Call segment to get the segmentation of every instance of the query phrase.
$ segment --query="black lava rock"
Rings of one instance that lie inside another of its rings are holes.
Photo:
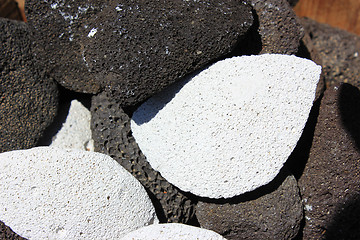
[[[156,171],[149,164],[139,148],[132,135],[130,127],[130,118],[122,109],[120,103],[110,98],[105,92],[93,97],[91,109],[92,116],[91,125],[93,140],[94,138],[95,151],[109,155],[117,161],[140,181],[147,191],[154,204],[160,222],[166,222],[187,223],[193,220],[194,212],[194,203],[166,180]]]
[[[58,91],[56,83],[46,75],[41,66],[34,64],[31,48],[31,42],[29,38],[30,33],[26,24],[21,22],[3,19],[0,18],[0,86],[0,152],[34,147],[46,128],[51,124],[57,112],[58,98]]]
[[[250,5],[244,0],[226,0],[184,1],[180,0],[170,1],[139,0],[133,1],[97,1],[93,0],[83,1],[67,1],[52,0],[50,1],[28,1],[26,7],[28,21],[36,33],[35,41],[38,59],[47,63],[48,70],[60,84],[72,90],[88,93],[98,93],[101,89],[105,89],[115,97],[122,106],[133,105],[145,99],[179,79],[199,68],[229,53],[236,46],[252,24],[253,18]]]

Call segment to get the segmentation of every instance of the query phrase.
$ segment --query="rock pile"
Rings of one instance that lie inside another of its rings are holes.
[[[359,239],[359,141],[359,100],[358,77],[360,45],[356,36],[307,19],[298,20],[287,0],[179,1],[95,1],[44,0],[26,2],[27,24],[0,18],[0,189],[0,239],[117,239],[123,238],[170,239],[198,237],[208,239]]]

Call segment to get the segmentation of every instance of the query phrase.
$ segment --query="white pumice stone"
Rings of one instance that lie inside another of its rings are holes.
[[[291,153],[301,135],[313,103],[316,88],[322,68],[309,60],[293,56],[274,54],[263,54],[265,55],[235,57],[217,62],[184,82],[176,84],[148,100],[137,109],[133,115],[131,123],[132,132],[140,148],[153,168],[158,171],[170,182],[184,191],[188,191],[199,196],[213,198],[229,198],[255,189],[270,182],[276,176]]]
[[[121,240],[186,240],[200,240],[198,239],[205,240],[226,240],[221,235],[213,231],[183,224],[175,223],[169,223],[167,224],[156,224],[140,228],[136,230],[125,235]]]
[[[93,143],[90,125],[91,118],[91,114],[89,110],[80,102],[76,100],[72,100],[71,103],[66,120],[60,130],[55,136],[50,146],[55,147],[66,149],[76,149],[90,151],[94,151]]]
[[[139,182],[113,159],[103,154],[76,150],[63,150],[58,148],[44,147],[0,153],[0,220],[21,236],[30,239],[118,239],[127,233],[141,227],[158,222],[154,208],[145,190]]]

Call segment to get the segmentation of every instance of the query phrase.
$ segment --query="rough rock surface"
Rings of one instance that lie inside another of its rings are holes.
[[[1,221],[0,222],[0,239],[5,240],[26,240],[26,239],[20,236],[14,232],[13,232],[11,228],[7,226]]]
[[[286,0],[251,0],[251,4],[255,10],[258,17],[259,27],[258,31],[261,37],[262,47],[261,53],[295,54],[298,50],[302,36],[303,38],[304,30],[300,21]]]
[[[300,191],[302,196],[305,210],[305,218],[304,239],[360,239],[360,223],[359,219],[360,211],[360,196],[359,192],[360,186],[360,119],[360,93],[359,89],[348,84],[344,84],[332,87],[325,91],[320,107],[319,114],[309,158],[302,175],[299,180]]]
[[[348,32],[344,30],[338,29],[325,24],[319,23],[308,18],[303,18],[302,23],[306,31],[310,36],[312,44],[320,56],[321,64],[323,69],[327,87],[334,86],[342,82],[348,83],[360,88],[360,36]]]
[[[175,85],[145,102],[133,114],[131,124],[133,135],[140,148],[153,168],[161,173],[163,177],[183,191],[189,191],[198,196],[214,198],[229,198],[249,191],[268,183],[276,176],[294,148],[301,135],[313,102],[321,68],[311,61],[293,56],[274,54],[265,54],[257,56],[236,57],[217,62],[193,77]]]
[[[123,240],[146,239],[149,240],[173,240],[177,239],[196,240],[226,240],[222,236],[212,231],[204,229],[183,224],[175,223],[168,223],[166,224],[157,224],[149,226],[144,227],[136,230],[128,234],[124,237],[120,239]]]
[[[58,100],[58,92],[56,83],[51,78],[47,77],[41,67],[33,63],[33,58],[31,50],[28,27],[25,23],[4,19],[0,19],[0,95],[0,152],[34,147],[48,125],[50,125],[56,115]]]
[[[145,157],[140,150],[132,135],[130,127],[130,118],[122,109],[120,103],[110,98],[104,92],[93,97],[91,111],[92,118],[91,122],[92,134],[94,141],[95,151],[107,154],[117,161],[140,181],[147,190],[152,200],[157,211],[160,222],[168,222],[187,223],[192,220],[194,213],[194,203],[190,200],[177,189],[167,181],[156,171],[150,166]]]
[[[12,151],[0,154],[0,220],[13,229],[13,231],[24,237],[32,239],[116,239],[131,231],[157,221],[154,208],[145,190],[138,181],[115,161],[104,154],[75,150],[65,150],[47,147],[42,147],[25,150]]]
[[[36,33],[36,47],[39,59],[50,63],[47,67],[57,81],[64,86],[72,90],[91,93],[99,92],[100,88],[105,88],[121,100],[122,105],[132,105],[143,100],[173,82],[204,65],[228,53],[235,47],[251,25],[253,21],[251,6],[244,1],[237,0],[173,1],[124,1],[120,3],[114,0],[102,1],[70,1],[50,0],[48,1],[29,1],[26,6],[28,21]]]
[[[295,7],[298,2],[300,1],[298,0],[287,0],[291,7]]]
[[[283,169],[280,173],[271,183],[252,192],[227,200],[208,202],[204,200],[200,200],[196,207],[196,215],[201,227],[212,230],[222,235],[227,239],[271,239],[284,240],[293,239],[298,233],[303,215],[303,210],[297,182],[293,175],[290,174],[287,169]]]
[[[320,78],[316,91],[315,97],[315,101],[319,99],[322,95],[325,90],[326,87],[325,82],[324,70],[320,54],[317,49],[314,45],[308,32],[305,32],[303,37],[300,43],[300,46],[298,51],[296,55],[299,57],[305,58],[309,59],[313,61],[317,64],[321,66],[322,66],[322,71],[320,77]]]
[[[90,126],[91,116],[90,111],[80,102],[76,100],[72,100],[71,103],[66,120],[63,124],[62,128],[59,131],[54,137],[53,142],[49,145],[52,147],[56,147],[64,149],[77,149],[81,150],[94,151],[93,143]]]

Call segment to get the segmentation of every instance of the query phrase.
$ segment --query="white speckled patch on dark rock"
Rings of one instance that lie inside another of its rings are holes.
[[[53,1],[30,1],[27,5],[28,24],[32,25],[37,34],[36,38],[38,55],[49,63],[47,67],[59,83],[66,87],[76,91],[95,93],[104,87],[120,100],[122,105],[133,105],[159,91],[171,83],[216,59],[230,52],[238,43],[252,24],[253,20],[250,4],[240,0],[170,1],[141,0],[120,2],[111,0],[100,2],[92,0],[87,2],[51,0]]]
[[[276,178],[269,184],[249,193],[227,200],[220,200],[209,202],[205,200],[199,200],[196,209],[196,215],[201,227],[212,230],[221,234],[227,239],[275,239],[282,240],[293,239],[298,233],[303,216],[302,209],[302,205],[296,179],[284,168]]]
[[[91,124],[92,136],[94,143],[95,151],[109,155],[118,162],[141,182],[147,191],[155,207],[160,222],[164,223],[168,222],[179,223],[188,223],[192,221],[194,216],[194,202],[172,185],[150,166],[131,133],[129,116],[125,113],[118,102],[111,98],[104,92],[92,98],[91,115]]]
[[[258,17],[259,26],[258,31],[261,37],[262,47],[261,53],[295,54],[298,50],[300,43],[300,41],[304,34],[304,31],[300,21],[286,0],[251,0],[251,3]]]
[[[58,98],[58,91],[56,83],[46,75],[41,66],[34,63],[31,48],[31,44],[28,27],[25,23],[0,18],[0,94],[0,152],[34,147],[45,130],[52,122],[57,112]]]
[[[304,204],[305,216],[304,239],[360,239],[360,222],[359,218],[360,212],[360,136],[360,93],[359,89],[349,84],[344,84],[332,87],[326,90],[322,99],[319,112],[318,121],[316,126],[310,154],[304,170],[299,180],[299,185]]]

